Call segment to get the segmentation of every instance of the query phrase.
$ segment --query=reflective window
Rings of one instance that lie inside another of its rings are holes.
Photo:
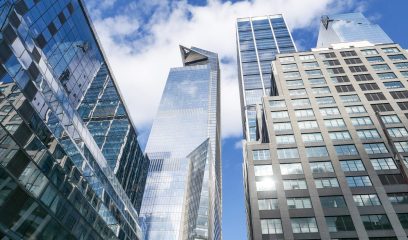
[[[293,233],[309,233],[318,232],[318,229],[316,221],[314,217],[309,217],[311,218],[291,218],[291,222]]]
[[[316,88],[312,88],[312,93],[316,95],[323,94],[328,94],[330,93],[330,89],[327,87],[314,87]]]
[[[262,234],[282,234],[283,232],[282,227],[282,223],[280,219],[261,219],[261,224]]]
[[[356,118],[351,118],[351,123],[352,121],[353,126],[359,126],[372,125],[373,123],[370,117],[354,117]]]
[[[269,176],[273,175],[273,172],[272,165],[256,165],[255,164],[254,169],[255,176]]]
[[[284,73],[284,77],[285,79],[290,78],[300,78],[300,73],[296,71],[292,72],[286,72]]]
[[[378,158],[376,159],[372,159],[370,160],[375,170],[386,170],[397,169],[397,167],[395,163],[392,158]]]
[[[331,162],[329,161],[325,161],[323,162],[311,162],[310,165],[312,173],[325,173],[334,172],[334,170]]]
[[[346,176],[347,182],[349,187],[359,187],[372,186],[372,184],[370,178],[367,176],[348,176],[347,178]]]
[[[287,201],[288,209],[299,209],[312,208],[312,206],[310,198],[306,198],[304,197],[302,198],[287,198]]]
[[[340,140],[347,140],[351,139],[351,136],[349,132],[347,131],[339,131],[335,132],[330,132],[329,135],[331,139],[331,140],[335,141]]]
[[[274,191],[275,189],[275,182],[271,179],[262,179],[264,180],[256,181],[256,187],[257,191]]]
[[[309,78],[311,79],[307,79],[309,80],[309,84],[311,85],[315,85],[326,84],[326,82],[324,78]]]
[[[382,121],[386,124],[401,123],[401,121],[397,115],[383,115],[385,116],[381,116]]]
[[[286,104],[284,100],[272,100],[274,101],[269,101],[269,104],[271,108],[281,108],[286,107]]]
[[[292,96],[300,96],[305,95],[307,94],[305,89],[293,89],[289,90],[289,95]]]
[[[302,107],[306,106],[310,106],[311,104],[309,99],[295,99],[291,101],[291,102],[294,107],[298,107],[302,106]]]
[[[290,87],[300,87],[304,86],[304,84],[303,80],[287,80],[286,83],[287,86]]]
[[[322,116],[327,116],[340,115],[340,113],[337,107],[332,107],[334,108],[324,108],[320,109],[320,112]]]
[[[396,148],[398,152],[408,152],[408,142],[394,142]]]
[[[293,64],[285,64],[281,65],[283,70],[285,71],[292,70],[298,70],[297,64],[295,63],[291,63]]]
[[[379,56],[374,56],[376,57],[368,57],[366,58],[368,62],[373,63],[384,62],[384,59],[383,58]]]
[[[334,128],[341,127],[345,127],[345,124],[343,119],[330,119],[328,120],[324,120],[325,126],[328,128]]]
[[[315,59],[314,55],[310,54],[311,55],[305,55],[299,56],[299,58],[301,61],[314,60]]]
[[[312,142],[323,142],[323,138],[321,133],[306,133],[302,134],[302,139],[305,143]]]
[[[292,130],[292,127],[290,122],[285,122],[281,123],[273,123],[273,127],[275,131],[281,131]]]
[[[253,160],[269,160],[270,158],[270,151],[268,150],[253,150]]]
[[[398,127],[394,128],[388,128],[387,131],[391,137],[404,137],[408,136],[408,133],[405,127]]]
[[[278,209],[278,203],[277,199],[259,199],[258,202],[259,210],[273,210]]]
[[[281,173],[282,175],[299,174],[303,174],[303,170],[301,164],[302,163],[292,163],[290,164],[280,164]]]
[[[357,133],[360,139],[374,139],[381,138],[377,130],[375,129],[365,129],[361,130],[357,130]]]
[[[397,78],[395,74],[392,72],[388,72],[386,73],[377,73],[377,77],[378,75],[379,79],[384,80],[389,79],[393,79]]]
[[[273,119],[287,118],[289,117],[288,112],[289,111],[274,111],[276,112],[271,112],[271,115]]]
[[[389,201],[393,204],[408,204],[408,193],[407,193],[401,192],[403,193],[389,193],[388,196]]]
[[[297,148],[289,148],[285,149],[277,149],[278,159],[284,159],[295,158],[299,158],[299,154]]]
[[[323,208],[341,208],[346,207],[346,204],[343,196],[321,196],[319,197]]]
[[[323,157],[328,156],[328,153],[326,147],[322,146],[320,147],[307,147],[306,150],[306,154],[308,158],[315,157]]]
[[[353,199],[354,201],[357,206],[370,206],[381,205],[380,201],[377,195],[378,194],[363,194],[359,195],[353,195]]]
[[[323,188],[334,188],[339,187],[339,184],[337,179],[335,178],[317,178],[319,179],[315,179],[315,182],[316,188],[320,189]]]
[[[368,154],[373,154],[388,153],[388,151],[384,143],[374,143],[370,144],[363,144],[365,149]]]
[[[355,229],[354,225],[350,216],[335,216],[331,217],[325,217],[329,232],[333,232],[350,231],[354,231]]]
[[[365,50],[361,50],[361,53],[364,55],[374,55],[378,54],[378,51],[374,49],[363,49]]]
[[[312,109],[303,109],[299,110],[295,110],[295,113],[296,117],[300,118],[305,117],[313,117],[314,115],[314,113]]]
[[[341,167],[344,172],[362,171],[365,171],[365,168],[362,161],[360,160],[342,160],[341,162],[340,160]]]
[[[396,47],[389,47],[385,48],[382,48],[383,52],[386,53],[396,53],[400,52],[398,48]]]
[[[280,135],[275,137],[277,145],[278,144],[290,144],[295,143],[295,140],[294,135]]]
[[[320,98],[316,98],[316,102],[320,105],[336,104],[334,103],[336,103],[333,97],[318,97]]]
[[[392,229],[391,225],[386,215],[362,215],[361,218],[365,227],[366,230],[381,230]]]
[[[284,190],[292,190],[303,189],[307,189],[307,185],[305,180],[303,179],[291,179],[289,180],[283,180]]]
[[[305,71],[307,75],[307,76],[311,77],[316,76],[322,76],[322,74],[321,70],[307,70]]]
[[[388,55],[388,58],[393,61],[397,61],[406,60],[407,58],[402,54],[399,54],[395,55]]]
[[[298,122],[298,125],[301,130],[310,129],[317,129],[318,127],[317,121],[302,121]]]

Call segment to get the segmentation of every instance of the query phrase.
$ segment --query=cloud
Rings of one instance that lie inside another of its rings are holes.
[[[239,136],[242,132],[236,60],[235,25],[236,18],[241,17],[283,13],[289,26],[292,30],[299,29],[311,29],[315,30],[321,15],[337,12],[354,7],[354,3],[350,1],[320,0],[261,0],[230,2],[231,1],[209,0],[205,6],[194,6],[185,1],[150,0],[138,1],[125,5],[119,1],[114,2],[111,6],[109,11],[105,11],[106,4],[100,7],[94,0],[89,0],[87,3],[97,31],[120,88],[123,94],[133,120],[140,129],[149,126],[155,116],[170,67],[182,66],[178,45],[194,46],[218,53],[221,60],[221,105],[222,131],[223,137]],[[109,12],[108,17],[103,15],[104,11]]]

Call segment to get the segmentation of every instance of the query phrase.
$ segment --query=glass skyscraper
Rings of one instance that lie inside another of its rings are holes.
[[[276,85],[276,95],[263,97],[256,120],[262,128],[258,142],[246,142],[243,147],[244,154],[244,175],[248,231],[248,239],[331,239],[406,240],[408,229],[408,129],[408,52],[396,43],[375,44],[369,41],[356,43],[354,37],[351,43],[339,42],[324,48],[317,48],[310,51],[278,54],[272,63],[273,75]]]
[[[146,238],[152,240],[205,239],[221,239],[221,184],[220,131],[220,72],[217,54],[197,48],[186,48],[180,45],[183,67],[171,68],[157,114],[153,124],[146,148],[146,152],[150,159],[150,166],[140,215],[146,227]]]
[[[138,220],[138,213],[141,203],[149,162],[143,154],[136,140],[137,136],[114,80],[82,0],[45,0],[41,1],[21,0],[0,0],[0,170],[0,238],[15,239],[142,239],[143,235]]]
[[[243,120],[244,136],[247,141],[256,141],[259,137],[259,127],[256,122],[256,105],[260,105],[263,96],[269,96],[274,94],[276,86],[274,82],[271,78],[271,62],[277,53],[288,53],[297,51],[289,30],[282,15],[274,15],[261,17],[239,18],[237,21],[237,44],[238,68],[238,72],[241,102],[242,104],[241,112]]]
[[[367,41],[374,44],[389,43],[394,43],[385,32],[381,28],[379,25],[371,23],[362,13],[356,12],[358,13],[351,13],[331,15],[322,16],[321,20],[319,34],[317,44],[317,48],[330,47],[331,44],[338,43],[350,42]]]

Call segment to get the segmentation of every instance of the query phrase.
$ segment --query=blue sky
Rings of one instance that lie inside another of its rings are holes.
[[[222,143],[223,163],[223,238],[237,240],[246,239],[246,230],[243,185],[242,178],[242,151],[239,147],[242,133],[237,82],[234,26],[234,22],[237,17],[271,14],[283,12],[292,31],[294,39],[300,50],[308,50],[316,44],[318,20],[322,14],[356,11],[361,11],[374,22],[380,25],[393,40],[408,49],[408,17],[406,13],[408,1],[404,0],[385,1],[381,0],[264,0],[241,1],[195,0],[188,1],[154,0],[133,1],[127,0],[85,0],[101,41],[133,119],[141,135],[141,142],[145,141],[158,106],[169,68],[182,65],[178,50],[178,44],[191,45],[217,52],[221,60],[222,90],[222,125],[223,139]]]

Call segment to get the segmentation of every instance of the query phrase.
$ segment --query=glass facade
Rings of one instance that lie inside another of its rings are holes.
[[[220,147],[220,109],[219,105],[220,83],[219,67],[217,54],[194,47],[190,49],[180,46],[184,67],[171,68],[162,97],[158,112],[153,124],[146,148],[146,152],[150,159],[150,166],[141,211],[141,217],[147,228],[146,235],[147,239],[172,239],[221,239],[221,170]]]
[[[274,15],[272,16],[246,18],[239,18],[237,21],[237,31],[238,61],[241,102],[244,107],[242,112],[245,138],[249,141],[256,141],[259,137],[256,119],[256,105],[261,104],[262,96],[276,95],[276,85],[271,74],[272,70],[271,65],[272,61],[277,53],[288,53],[297,51],[288,28],[282,15]],[[292,64],[288,64],[287,68],[296,70],[298,66]],[[297,72],[291,72],[291,76],[295,76]]]
[[[83,2],[79,0],[38,1],[20,0],[0,1],[0,144],[0,235],[8,239],[142,239],[143,235],[138,218],[149,162],[143,154],[136,140],[136,130],[132,124],[104,57]]]
[[[345,14],[339,14],[327,16],[322,16],[317,44],[317,48],[326,47],[330,47],[331,44],[348,42],[352,42],[367,41],[373,44],[393,43],[389,36],[383,31],[379,25],[371,23],[362,13],[349,13]]]

